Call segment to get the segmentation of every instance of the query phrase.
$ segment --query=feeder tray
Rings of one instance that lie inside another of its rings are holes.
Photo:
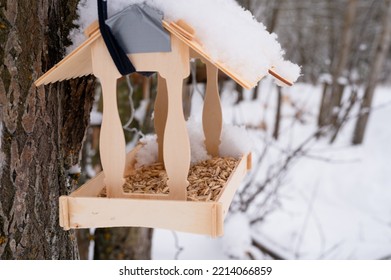
[[[211,159],[205,160],[195,164],[190,168],[188,178],[189,184],[187,187],[187,201],[216,201],[228,179],[237,164],[238,160],[232,157],[220,158],[222,157],[216,157]],[[167,184],[167,180],[168,178],[163,163],[156,163],[151,165],[138,168],[128,174],[124,188],[124,193],[141,194],[169,194],[169,188]]]
[[[104,172],[102,172],[68,196],[60,196],[60,225],[65,229],[131,226],[160,228],[207,235],[214,237],[223,235],[223,222],[237,187],[251,166],[251,155],[249,154],[235,161],[232,172],[227,179],[215,201],[191,201],[169,200],[166,194],[145,194],[125,192],[122,198],[111,198],[105,197],[104,190],[106,186],[104,182]],[[128,167],[127,174],[134,174],[135,156],[140,146],[127,154]]]
[[[154,110],[154,122],[158,145],[158,162],[164,165],[167,176],[168,194],[144,194],[125,191],[127,177],[135,174],[135,157],[140,145],[126,155],[124,134],[118,112],[116,90],[116,82],[121,76],[109,53],[96,23],[87,28],[86,33],[89,37],[85,42],[36,81],[37,86],[82,76],[93,74],[101,80],[103,103],[103,117],[100,138],[100,154],[103,171],[98,175],[69,195],[60,197],[60,225],[66,230],[75,228],[135,226],[161,228],[209,235],[215,237],[223,234],[223,221],[236,190],[251,165],[251,154],[244,155],[238,159],[226,181],[214,201],[188,201],[187,198],[192,190],[187,188],[190,165],[190,146],[182,106],[182,90],[183,80],[190,75],[189,62],[191,58],[199,58],[206,64],[207,80],[202,121],[207,152],[213,157],[218,157],[222,124],[222,112],[217,83],[219,69],[245,88],[253,88],[262,77],[254,81],[240,76],[222,62],[213,61],[204,48],[191,27],[184,20],[174,22],[161,22],[170,36],[171,52],[149,52],[128,54],[129,59],[138,71],[147,72],[153,71],[158,72],[158,87]],[[288,85],[291,83],[270,69],[272,75]]]

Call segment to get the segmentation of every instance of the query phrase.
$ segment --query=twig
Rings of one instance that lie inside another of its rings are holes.
[[[128,97],[130,109],[130,116],[128,120],[124,126],[123,124],[123,128],[129,131],[129,127],[133,121],[134,117],[135,109],[134,107],[133,96],[134,91],[128,74],[124,77],[126,78],[126,82],[129,92]]]
[[[305,232],[306,232],[308,226],[309,220],[311,216],[313,210],[313,206],[317,196],[319,188],[319,184],[316,184],[311,195],[311,197],[309,200],[308,207],[305,218],[304,219],[302,227],[298,236],[298,240],[296,246],[294,254],[295,254],[296,258],[300,257],[299,256],[299,251],[303,241]]]
[[[391,255],[387,255],[381,258],[379,259],[382,260],[391,260]]]
[[[259,242],[253,239],[252,240],[252,245],[258,249],[262,252],[268,255],[272,258],[276,260],[284,260],[285,258],[277,253],[268,248]]]
[[[328,163],[337,164],[349,164],[354,163],[361,162],[361,158],[360,160],[359,158],[346,160],[335,159],[324,157],[316,155],[307,154],[303,154],[302,156],[310,159],[321,161]]]
[[[179,245],[179,239],[176,232],[174,231],[172,231],[172,232],[174,239],[174,244],[177,251],[176,252],[174,258],[176,260],[180,259],[179,258],[180,253],[185,249],[183,247]]]
[[[330,247],[330,249],[326,250],[324,253],[319,256],[319,259],[325,259],[325,257],[340,247],[343,242],[344,241],[341,241],[337,243]]]
[[[298,155],[302,155],[304,151],[304,148],[315,139],[316,139],[318,134],[323,132],[326,128],[327,130],[329,126],[325,126],[325,127],[320,128],[314,133],[310,136],[304,141],[286,157],[284,163],[276,172],[272,172],[272,174],[268,176],[265,180],[261,185],[263,188],[261,188],[252,193],[245,203],[246,204],[241,207],[245,211],[247,210],[250,205],[263,190],[266,185],[270,184],[273,180],[278,177],[279,174],[286,171],[294,159],[296,159]]]

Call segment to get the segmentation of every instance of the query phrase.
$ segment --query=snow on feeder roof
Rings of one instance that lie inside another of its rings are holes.
[[[93,74],[101,80],[103,101],[103,114],[100,138],[100,154],[103,171],[70,195],[60,197],[60,224],[64,229],[94,227],[134,226],[156,227],[217,236],[223,235],[223,221],[236,190],[251,164],[251,154],[244,154],[238,158],[218,160],[222,126],[222,113],[218,90],[218,69],[223,71],[238,83],[247,88],[253,87],[265,74],[270,73],[282,83],[290,86],[299,74],[299,67],[283,60],[280,48],[274,37],[261,28],[256,40],[244,40],[242,36],[246,26],[251,34],[258,27],[249,14],[233,3],[219,0],[207,1],[173,1],[169,0],[125,1],[137,5],[123,9],[117,14],[105,21],[104,0],[98,0],[100,27],[96,22],[86,29],[87,40],[36,81],[36,86],[73,78]],[[135,166],[140,145],[126,155],[125,150],[125,140],[117,106],[116,80],[131,68],[144,72],[158,72],[158,92],[156,97],[154,118],[160,166],[137,170]],[[206,64],[207,81],[203,112],[203,127],[206,150],[213,158],[210,163],[203,163],[204,167],[196,167],[188,179],[190,164],[190,144],[182,107],[182,80],[190,75],[189,58],[199,58]],[[227,45],[234,39],[250,44],[262,39],[266,42],[263,49],[257,48],[259,59],[254,57],[250,47],[238,43],[232,48]],[[126,180],[130,191],[125,191],[125,178],[139,176],[142,171],[145,193],[140,193],[139,183],[132,185],[135,180]],[[150,178],[155,172],[159,173],[165,185],[156,187],[157,191],[152,190]],[[216,182],[205,183],[206,178],[208,173],[213,177],[220,176]],[[210,201],[200,201],[198,194],[214,199]],[[206,168],[211,165],[220,164],[215,171]],[[145,172],[150,172],[151,176],[146,176]],[[164,166],[163,175],[159,172]],[[135,26],[127,28],[130,23]],[[187,201],[190,196],[193,201]],[[211,31],[218,31],[220,35]]]
[[[164,18],[163,25],[174,35],[181,36],[170,28],[170,24],[180,20],[187,23],[193,29],[194,40],[184,40],[190,47],[197,50],[229,76],[246,88],[253,88],[259,80],[269,73],[280,81],[277,85],[292,85],[300,75],[300,67],[283,59],[284,52],[277,40],[277,34],[270,34],[262,23],[256,21],[250,12],[239,6],[235,1],[227,0],[118,0],[109,2],[109,11],[119,14],[125,8],[132,4],[138,4],[145,3],[163,13]],[[67,57],[80,61],[80,56],[85,57],[85,52],[89,52],[90,45],[97,37],[93,37],[88,39],[78,48]],[[85,66],[75,71],[68,71],[76,77],[92,74],[91,61],[84,61]],[[95,13],[87,15],[85,21],[92,22],[96,14],[95,0],[87,7]],[[37,81],[37,85],[56,81],[57,76],[43,77]],[[67,65],[61,65],[65,59],[54,67],[61,66],[61,72],[68,72]],[[73,78],[65,74],[66,78]]]

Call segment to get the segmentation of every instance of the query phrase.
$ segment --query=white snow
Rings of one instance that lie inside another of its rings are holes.
[[[310,154],[296,162],[282,181],[275,202],[270,204],[271,212],[265,215],[262,222],[251,225],[250,236],[282,257],[290,259],[380,259],[391,256],[391,191],[390,186],[391,146],[389,142],[391,138],[391,130],[386,120],[391,119],[391,103],[390,88],[384,86],[377,89],[373,105],[376,109],[372,112],[364,144],[357,147],[349,146],[355,121],[348,123],[333,146],[329,146],[328,141],[315,141],[310,146]],[[303,84],[297,84],[284,93],[283,115],[280,140],[275,142],[268,140],[271,145],[257,174],[257,180],[261,181],[267,174],[267,168],[279,161],[287,151],[291,150],[314,132],[322,88]],[[272,133],[276,102],[275,89],[271,89],[269,80],[261,83],[259,99],[255,102],[247,100],[235,106],[225,99],[228,95],[223,95],[223,112],[226,120],[253,127],[263,121],[267,123],[266,133],[251,129],[251,137],[255,143],[253,151],[254,161],[265,145],[264,140]],[[254,247],[248,248],[248,243],[242,246],[233,236],[244,239],[244,234],[248,236],[248,229],[243,226],[244,222],[231,220],[227,217],[224,237],[213,240],[204,236],[178,233],[179,243],[183,249],[179,259],[229,259],[226,240],[240,252],[248,251],[258,259],[266,256]],[[172,259],[176,248],[166,242],[167,231],[155,230],[154,236],[153,259]],[[265,206],[260,205],[252,207],[245,216],[249,221],[260,215]],[[294,121],[293,117],[298,110],[294,108],[301,108],[303,122]],[[194,104],[198,104],[197,95],[193,95]]]
[[[140,143],[143,144],[142,148],[137,152],[136,157],[136,168],[138,168],[142,166],[147,166],[157,162],[158,156],[158,148],[157,139],[156,135],[147,135],[140,139]]]
[[[102,113],[98,111],[95,108],[91,111],[90,116],[90,125],[92,126],[96,126],[101,125],[103,117],[103,115]]]
[[[189,135],[191,154],[191,164],[194,164],[211,158],[207,153],[205,144],[204,139],[204,134],[203,132],[201,123],[197,121],[194,117],[190,117],[187,123],[187,130]]]
[[[224,124],[221,140],[220,149],[220,156],[225,157],[233,157],[237,158],[251,151],[251,144],[252,142],[245,128]],[[211,156],[207,153],[204,141],[204,134],[202,128],[202,124],[196,120],[196,117],[190,117],[187,123],[187,128],[190,142],[191,158],[191,165],[211,158]],[[148,135],[140,139],[140,141],[143,145],[136,155],[136,161],[137,159],[136,167],[146,166],[157,162],[158,154],[157,135]]]
[[[81,168],[79,164],[75,164],[77,165],[74,165],[67,170],[67,173],[70,174],[77,174],[81,172]]]
[[[348,83],[348,79],[346,77],[340,76],[342,77],[339,77],[337,81],[339,83],[337,84],[343,85],[347,85]]]
[[[324,73],[320,75],[319,80],[320,83],[324,83],[331,84],[332,82],[332,75],[328,73]]]
[[[257,21],[250,12],[239,6],[235,1],[218,0],[113,0],[108,2],[109,8],[109,16],[119,11],[130,4],[146,3],[164,13],[164,18],[169,21],[183,19],[194,28],[196,36],[212,59],[222,62],[229,68],[251,82],[254,82],[266,74],[272,66],[285,77],[294,83],[300,75],[300,67],[284,59],[284,52],[277,40],[277,35],[269,33],[263,24]],[[82,30],[97,18],[96,0],[82,0],[78,6],[79,18],[76,22],[81,28],[72,31],[71,38],[74,44],[69,51],[82,42]]]
[[[221,139],[221,143],[219,149],[220,156],[225,157],[230,157],[239,158],[252,150],[252,140],[250,136],[244,126],[236,126],[225,124],[224,123],[223,127]]]
[[[97,174],[97,173],[90,163],[88,163],[85,168],[85,171],[88,177],[91,178],[95,177]]]
[[[241,212],[237,212],[230,216],[226,221],[224,230],[226,231],[223,237],[222,237],[224,253],[228,256],[235,259],[246,259],[252,243],[251,236],[251,231],[250,222],[246,214]],[[240,232],[237,231],[240,229]]]

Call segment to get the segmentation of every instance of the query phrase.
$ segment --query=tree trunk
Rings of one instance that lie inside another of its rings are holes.
[[[56,0],[37,1],[3,0],[0,4],[0,59],[3,63],[0,70],[0,146],[0,259],[78,259],[78,254],[74,231],[63,231],[58,225],[58,199],[60,195],[69,193],[76,182],[68,176],[66,170],[78,162],[81,145],[88,122],[93,98],[92,91],[93,79],[83,79],[66,83],[59,83],[49,86],[36,88],[32,82],[62,58],[64,54],[65,46],[69,43],[67,38],[76,14],[77,0],[62,1]]]
[[[153,230],[148,228],[104,228],[95,230],[95,242],[94,259],[101,260],[121,260],[125,259],[140,260],[146,260],[151,259],[151,242]]]
[[[338,112],[341,107],[341,103],[343,91],[340,87],[338,79],[343,76],[344,72],[347,68],[348,64],[349,54],[350,53],[353,35],[354,22],[356,17],[357,7],[357,0],[349,0],[348,2],[347,9],[345,15],[343,30],[341,34],[340,41],[341,42],[339,55],[338,55],[335,68],[333,72],[333,79],[330,99],[330,103],[328,115],[328,120],[327,124],[332,124],[334,128],[338,126]]]
[[[274,1],[273,2],[273,8],[272,8],[270,20],[268,22],[267,26],[267,30],[271,33],[275,31],[279,17],[279,13],[280,15],[282,1],[280,0],[276,0]]]
[[[354,132],[353,136],[352,143],[356,145],[362,143],[364,138],[373,98],[376,86],[386,58],[388,51],[390,47],[391,39],[391,0],[386,0],[386,9],[384,9],[383,18],[383,25],[381,33],[380,38],[369,74],[368,81],[365,90],[363,99],[360,108],[360,115],[357,121]]]
[[[328,82],[326,80],[323,84],[323,88],[321,100],[319,113],[318,118],[318,126],[319,128],[323,127],[326,123],[327,113],[326,115],[328,108],[328,104],[327,104],[329,96],[329,90],[330,86]]]

